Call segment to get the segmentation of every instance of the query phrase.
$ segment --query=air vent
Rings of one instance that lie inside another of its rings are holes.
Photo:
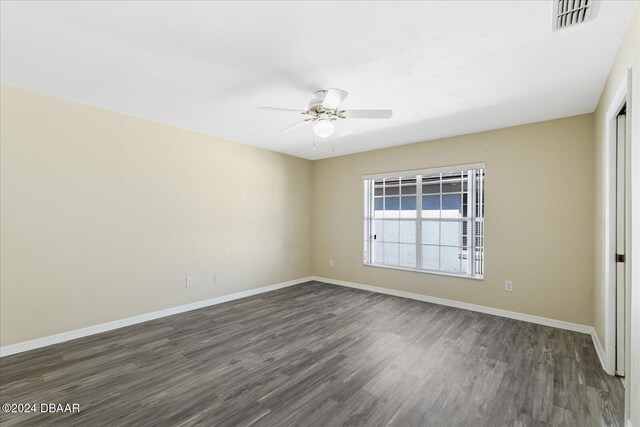
[[[579,24],[587,21],[595,17],[595,0],[554,0],[554,18],[553,29],[558,30]]]

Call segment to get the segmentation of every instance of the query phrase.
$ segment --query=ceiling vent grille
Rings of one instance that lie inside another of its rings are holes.
[[[556,0],[554,3],[554,18],[553,29],[557,30],[565,28],[585,22],[595,17],[595,0]]]

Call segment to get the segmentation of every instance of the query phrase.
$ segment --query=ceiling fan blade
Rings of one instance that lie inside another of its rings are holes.
[[[280,112],[296,112],[302,114],[306,113],[306,111],[294,109],[285,108],[271,107],[258,107],[259,110],[275,111]]]
[[[337,131],[337,136],[339,137],[348,136],[352,134],[353,133],[352,129],[350,129],[342,128]]]
[[[388,119],[392,117],[392,110],[347,110],[342,112],[342,115],[346,118],[358,118],[381,119]]]
[[[279,132],[284,133],[288,133],[296,129],[297,128],[301,125],[309,121],[308,119],[304,120],[303,120],[280,130]]]
[[[348,92],[340,89],[332,88],[327,91],[327,92],[323,101],[322,106],[326,109],[330,110],[334,110],[338,108],[338,107],[348,95]]]

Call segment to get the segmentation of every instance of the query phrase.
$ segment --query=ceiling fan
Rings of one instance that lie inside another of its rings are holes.
[[[328,90],[320,90],[315,92],[314,96],[309,102],[307,110],[300,110],[284,108],[268,107],[259,107],[260,110],[267,110],[300,114],[304,116],[303,120],[297,122],[279,131],[284,133],[289,132],[305,124],[313,124],[313,132],[320,137],[325,138],[333,134],[335,129],[334,122],[343,119],[359,118],[376,119],[388,119],[392,117],[392,110],[343,110],[339,109],[340,105],[348,95],[348,92],[340,89],[332,88]]]

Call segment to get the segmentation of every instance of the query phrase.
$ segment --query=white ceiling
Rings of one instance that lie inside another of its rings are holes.
[[[321,158],[591,112],[595,107],[624,32],[636,1],[600,1],[595,21],[552,33],[552,5],[551,1],[343,2],[1,2],[1,82],[5,84],[231,140],[311,159]],[[287,135],[277,131],[299,120],[298,116],[255,110],[262,105],[305,109],[314,90],[339,87],[350,92],[343,108],[391,108],[395,113],[391,120],[350,120],[342,123],[335,136],[317,142],[317,150],[312,149],[312,129],[305,127]]]

